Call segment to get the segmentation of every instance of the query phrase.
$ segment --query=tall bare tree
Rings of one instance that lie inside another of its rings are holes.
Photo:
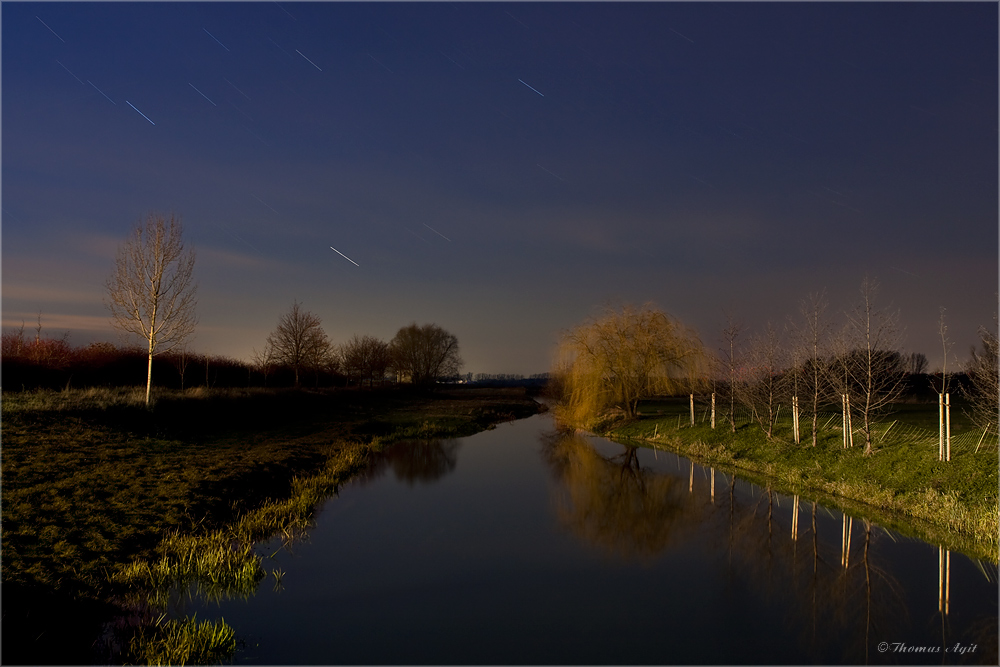
[[[272,358],[275,363],[292,367],[295,377],[295,385],[300,386],[300,370],[305,369],[312,369],[316,372],[327,363],[331,350],[328,338],[322,327],[320,318],[311,312],[303,310],[295,300],[289,312],[281,316],[277,327],[266,339],[265,350],[270,349]]]
[[[139,223],[118,250],[114,274],[106,281],[107,297],[106,304],[111,312],[113,325],[123,333],[137,335],[146,341],[148,352],[146,406],[150,400],[153,356],[159,352],[165,352],[181,342],[193,332],[195,325],[196,285],[192,282],[195,256],[193,251],[185,251],[180,220],[172,215],[168,218],[158,214],[149,214],[143,222]]]
[[[848,321],[838,356],[845,381],[843,389],[850,401],[851,412],[860,418],[860,429],[865,439],[865,455],[872,454],[873,428],[877,417],[884,413],[903,394],[905,376],[899,347],[901,335],[898,325],[898,311],[877,307],[875,302],[878,290],[878,283],[866,276],[861,285],[861,298],[847,317]]]
[[[773,324],[768,323],[764,332],[753,336],[749,344],[742,376],[737,386],[739,399],[751,412],[753,417],[769,440],[773,438],[773,430],[778,414],[779,400],[784,392],[785,372],[785,346]]]
[[[794,326],[795,346],[798,351],[797,355],[801,360],[801,367],[797,370],[809,394],[809,408],[811,415],[812,447],[816,446],[818,438],[818,422],[819,408],[825,389],[827,365],[826,360],[830,330],[825,318],[827,303],[825,294],[821,292],[811,294],[800,303],[801,323]]]
[[[400,376],[407,377],[413,384],[430,384],[440,377],[446,377],[456,375],[464,363],[459,354],[458,338],[437,325],[427,324],[419,326],[414,323],[400,329],[390,343],[392,365]]]
[[[730,424],[730,429],[734,434],[736,430],[736,402],[741,380],[738,376],[738,367],[740,352],[738,341],[743,328],[742,322],[736,319],[732,313],[726,313],[726,326],[723,331],[724,348],[720,350],[723,356],[718,358],[720,375],[724,374],[727,379],[725,385],[725,396],[729,403],[727,418]]]
[[[567,405],[574,420],[583,422],[598,416],[608,407],[621,408],[627,417],[635,417],[640,399],[658,393],[668,392],[678,388],[690,378],[692,368],[700,364],[703,358],[702,346],[695,333],[661,311],[647,304],[641,308],[626,306],[619,311],[609,309],[601,316],[565,334],[560,346],[560,353]]]

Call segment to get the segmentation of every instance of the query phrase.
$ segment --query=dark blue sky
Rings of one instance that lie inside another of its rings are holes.
[[[365,332],[387,339],[409,322],[435,322],[458,335],[468,371],[530,373],[547,370],[557,335],[609,303],[652,301],[695,327],[713,348],[728,309],[753,328],[787,319],[809,293],[826,288],[836,325],[866,273],[882,282],[881,300],[902,310],[907,348],[939,362],[938,309],[945,306],[957,357],[964,357],[980,325],[993,324],[998,279],[998,11],[996,3],[524,3],[3,3],[2,12],[2,118],[3,326],[31,325],[39,313],[51,334],[70,329],[72,343],[114,338],[101,297],[117,246],[144,212],[177,212],[198,255],[199,313],[195,350],[246,358],[295,299],[320,316],[335,343]]]

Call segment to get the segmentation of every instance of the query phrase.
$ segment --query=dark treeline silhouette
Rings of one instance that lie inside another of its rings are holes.
[[[38,335],[27,337],[22,330],[3,334],[0,349],[0,382],[5,390],[55,389],[100,387],[137,386],[145,377],[145,370],[148,363],[148,352],[139,346],[123,346],[101,341],[74,348],[67,337],[54,338]],[[153,372],[158,388],[181,389],[199,387],[224,388],[265,386],[265,375],[251,364],[232,358],[176,350],[154,357]],[[289,387],[295,384],[294,368],[281,366],[270,370],[266,377],[266,387]],[[316,386],[345,386],[346,378],[339,373],[321,370],[309,374],[309,384]]]
[[[489,374],[485,373],[467,374],[463,380],[465,383],[480,387],[511,387],[544,388],[548,383],[550,374],[546,372],[525,376],[521,374]]]

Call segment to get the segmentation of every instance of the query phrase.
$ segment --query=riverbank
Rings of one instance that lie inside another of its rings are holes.
[[[835,505],[850,514],[864,517],[902,533],[997,564],[998,558],[998,459],[995,435],[988,447],[975,451],[972,446],[953,447],[951,462],[939,462],[937,444],[884,432],[891,420],[880,427],[881,438],[872,456],[863,456],[863,445],[845,449],[840,428],[822,428],[815,448],[807,436],[800,445],[793,443],[790,424],[779,424],[771,441],[756,424],[738,424],[735,433],[721,420],[714,429],[699,420],[691,427],[685,406],[665,414],[645,415],[635,420],[607,423],[598,430],[603,437],[670,450],[707,466],[712,466],[783,493]]]
[[[538,411],[540,406],[521,390],[454,389],[432,392],[396,388],[376,391],[236,390],[161,392],[149,411],[142,404],[140,393],[132,389],[3,393],[3,402],[3,662],[28,664],[93,662],[91,647],[104,622],[122,611],[117,604],[135,584],[119,574],[134,563],[161,559],[171,536],[227,535],[242,526],[248,541],[262,536],[273,526],[295,527],[277,518],[284,502],[303,497],[310,478],[323,478],[318,490],[331,490],[364,465],[368,453],[383,444],[401,439],[462,437]],[[307,522],[311,506],[301,500],[283,516]],[[270,513],[274,521],[251,523],[250,518]]]

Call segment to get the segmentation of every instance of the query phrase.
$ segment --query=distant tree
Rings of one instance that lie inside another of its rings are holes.
[[[180,379],[180,389],[184,389],[186,371],[191,361],[191,355],[188,354],[186,346],[181,346],[179,350],[169,355],[169,361],[178,372]]]
[[[980,428],[998,433],[998,410],[1000,410],[1000,382],[998,382],[998,347],[998,338],[996,322],[991,330],[982,326],[979,331],[981,342],[981,349],[977,350],[974,345],[971,350],[971,357],[965,368],[970,380],[970,388],[965,392],[969,402],[969,416]]]
[[[861,298],[848,316],[848,323],[841,337],[837,362],[838,372],[832,375],[840,392],[848,395],[852,414],[859,416],[860,429],[865,440],[865,455],[872,454],[873,430],[876,419],[888,409],[900,396],[905,388],[902,355],[897,351],[900,341],[897,311],[875,307],[878,284],[866,276],[861,285]]]
[[[314,314],[305,310],[295,301],[289,312],[280,317],[277,328],[266,338],[265,348],[271,350],[274,363],[291,367],[294,372],[296,386],[300,386],[300,370],[305,369],[312,369],[318,373],[319,369],[326,364],[331,350],[328,338],[322,327],[320,318]]]
[[[342,345],[340,349],[340,360],[344,371],[349,379],[357,380],[362,386],[365,380],[369,381],[369,386],[373,386],[376,381],[382,382],[391,363],[390,346],[387,342],[369,335],[362,336],[354,335],[351,339]]]
[[[585,422],[597,417],[609,407],[620,408],[628,418],[635,417],[640,399],[656,394],[674,391],[683,385],[703,358],[702,346],[695,333],[665,313],[649,305],[639,308],[626,306],[619,311],[609,309],[602,315],[566,333],[560,344],[560,371],[563,376],[564,400],[572,419]]]
[[[115,270],[106,283],[107,297],[106,304],[111,311],[113,324],[120,332],[140,336],[147,344],[148,357],[146,405],[149,405],[154,354],[166,351],[179,344],[193,332],[195,325],[196,287],[192,281],[195,257],[193,251],[185,251],[180,220],[172,216],[166,218],[157,214],[148,214],[144,222],[137,225],[117,252]]]
[[[431,384],[441,377],[448,377],[456,375],[463,364],[459,351],[459,345],[456,337],[437,325],[427,324],[419,326],[414,323],[400,329],[390,343],[392,366],[400,376],[407,377],[414,384]]]
[[[784,390],[785,370],[785,346],[774,326],[769,322],[764,332],[752,337],[746,357],[742,376],[737,385],[738,395],[741,401],[751,412],[752,417],[758,424],[769,440],[773,437],[773,430],[777,417],[780,398]]]
[[[267,377],[274,368],[275,364],[274,351],[270,341],[268,339],[261,350],[253,348],[251,352],[251,366],[263,376],[265,388],[267,385]]]
[[[912,375],[921,375],[927,372],[928,362],[926,355],[922,353],[913,352],[903,356],[904,369],[906,373]]]

